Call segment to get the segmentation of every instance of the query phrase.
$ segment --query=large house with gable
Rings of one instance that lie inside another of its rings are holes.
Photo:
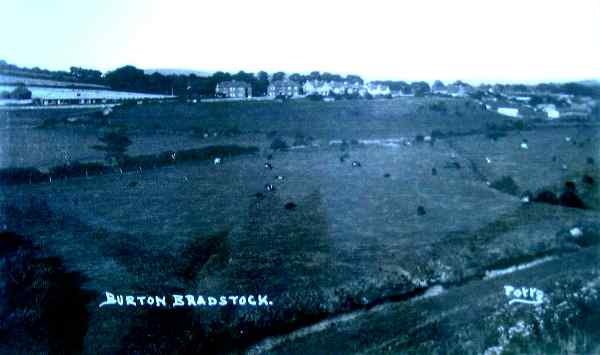
[[[267,92],[268,96],[273,97],[281,96],[292,97],[296,97],[300,95],[300,86],[297,82],[290,80],[279,80],[271,83],[268,88]]]
[[[245,82],[233,80],[234,81],[226,81],[218,83],[215,90],[215,94],[218,96],[220,95],[224,96],[228,98],[241,98],[252,97],[252,90],[251,85]]]

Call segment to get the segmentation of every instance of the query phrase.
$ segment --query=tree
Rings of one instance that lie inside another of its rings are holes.
[[[412,91],[415,96],[423,96],[428,93],[430,92],[430,88],[428,84],[423,81],[419,81],[421,82],[414,82],[410,84]]]
[[[102,74],[99,70],[86,69],[78,67],[71,67],[70,72],[71,76],[77,80],[82,82],[95,83],[102,83]]]
[[[31,99],[32,95],[31,91],[27,89],[27,88],[23,83],[19,83],[12,91],[9,96],[11,99],[20,100],[27,100]]]
[[[359,76],[355,75],[350,75],[350,74],[346,76],[345,80],[349,82],[350,83],[355,83],[357,82],[362,85],[364,83],[363,79]]]
[[[256,74],[256,79],[253,86],[252,91],[253,89],[253,94],[257,96],[265,96],[267,93],[267,91],[269,83],[269,78],[268,74],[264,71],[261,71]]]
[[[309,80],[321,80],[321,76],[319,72],[320,71],[314,71],[309,74]]]
[[[116,131],[105,132],[102,136],[98,138],[105,145],[96,145],[92,146],[93,149],[100,150],[105,152],[105,157],[106,161],[113,165],[116,161],[117,166],[121,164],[125,157],[125,153],[127,149],[132,143],[123,130]]]
[[[106,81],[111,88],[120,90],[141,91],[146,91],[147,85],[146,75],[145,75],[144,71],[133,66],[128,65],[107,73],[105,77]]]
[[[290,74],[289,79],[292,81],[294,81],[300,84],[301,85],[303,84],[307,81],[307,77],[297,73],[295,73],[291,75]]]
[[[433,85],[431,89],[433,90],[431,91],[443,91],[447,88],[446,87],[442,81],[438,80],[436,80]]]
[[[273,82],[274,81],[284,80],[286,76],[284,72],[277,72],[273,74],[272,77],[271,81]]]

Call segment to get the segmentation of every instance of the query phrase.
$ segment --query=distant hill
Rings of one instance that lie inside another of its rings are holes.
[[[588,80],[584,80],[577,82],[580,84],[588,86],[599,86],[600,88],[600,79],[592,79]]]
[[[157,72],[163,75],[187,75],[194,74],[201,77],[207,77],[212,76],[213,72],[205,71],[182,69],[156,68],[158,69],[144,69],[144,73],[149,75]]]

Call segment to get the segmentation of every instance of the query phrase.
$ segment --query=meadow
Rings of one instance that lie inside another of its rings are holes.
[[[496,311],[505,312],[489,321],[495,325],[516,321],[518,314],[500,306],[502,299],[488,290],[481,299],[466,296],[468,289],[501,289],[500,284],[526,279],[518,272],[493,281],[484,280],[487,271],[551,257],[561,261],[581,254],[589,261],[594,259],[599,233],[597,201],[598,124],[591,122],[557,125],[529,121],[523,126],[463,99],[403,98],[384,100],[324,102],[305,101],[151,104],[120,107],[108,116],[108,121],[39,126],[53,115],[33,112],[3,113],[9,138],[18,142],[3,151],[5,165],[37,166],[62,164],[55,151],[68,147],[76,161],[102,161],[102,153],[89,148],[103,131],[124,128],[133,143],[127,152],[132,156],[229,144],[258,149],[255,153],[223,158],[219,165],[210,160],[188,161],[151,169],[2,187],[3,227],[31,239],[41,255],[59,257],[67,270],[80,273],[84,278],[80,288],[94,296],[84,304],[88,317],[79,351],[86,353],[123,353],[240,352],[255,349],[284,353],[312,351],[354,335],[345,352],[443,351],[448,344],[439,343],[440,331],[455,337],[465,325],[445,315],[443,308],[460,310],[475,304],[484,318]],[[155,310],[124,308],[97,308],[106,291],[122,294],[268,294],[274,305],[260,310],[238,307]],[[574,181],[586,210],[543,203],[523,203],[521,192],[548,189],[560,196],[566,181]],[[573,274],[525,271],[551,294],[552,282],[568,280],[580,288],[597,277],[591,264],[572,262]],[[412,341],[402,338],[385,346],[395,336],[389,323],[419,310],[448,328],[424,326],[415,316],[396,329],[406,334],[428,328]],[[340,328],[329,326],[292,335],[331,318],[364,311]],[[495,342],[476,337],[477,327],[463,329],[479,340],[453,351],[481,353]],[[451,297],[411,302],[436,286],[447,288]],[[508,193],[492,184],[509,175],[517,186],[516,192]],[[560,314],[554,307],[572,294],[558,291],[547,312]],[[390,336],[355,338],[368,328]],[[290,149],[271,150],[275,137],[286,141]],[[572,238],[567,231],[575,227],[583,228],[583,236]],[[500,138],[490,139],[490,131],[503,133]],[[443,100],[445,109],[440,110],[436,100]],[[395,144],[383,144],[385,139],[396,139]],[[583,182],[584,174],[597,183]],[[595,298],[584,304],[595,308]],[[434,136],[430,142],[416,136]],[[529,148],[520,147],[525,138]],[[583,279],[568,279],[575,274]]]

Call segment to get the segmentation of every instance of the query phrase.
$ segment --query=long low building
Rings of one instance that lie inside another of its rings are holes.
[[[116,91],[100,89],[68,88],[46,87],[28,87],[32,94],[32,101],[44,105],[82,104],[91,104],[112,103],[131,100],[145,100],[168,99],[173,98],[175,96]],[[16,88],[16,86],[10,85],[0,85],[0,92],[5,91],[10,92]]]

